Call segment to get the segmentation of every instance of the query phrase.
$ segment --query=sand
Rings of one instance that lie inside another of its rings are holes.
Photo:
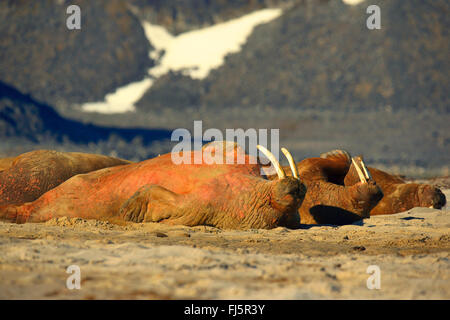
[[[117,225],[95,220],[59,218],[40,224],[22,224],[0,223],[0,299],[450,299],[450,210],[448,206],[442,210],[418,208],[390,216],[376,216],[347,226],[311,226],[296,230],[281,228],[270,230],[223,230],[203,226],[199,227],[169,226],[153,223]],[[81,289],[69,290],[66,286],[67,275],[66,268],[70,265],[78,265],[81,271]],[[368,289],[367,280],[371,275],[366,272],[370,264],[380,267],[380,289]],[[449,200],[450,189],[444,191]]]

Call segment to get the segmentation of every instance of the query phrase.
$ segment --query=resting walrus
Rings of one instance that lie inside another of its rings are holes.
[[[261,151],[265,153],[277,169],[278,179],[270,181],[261,176],[261,167],[240,149],[233,147],[235,152],[243,153],[245,164],[174,164],[171,153],[141,162],[97,170],[89,173],[76,175],[44,194],[38,200],[20,205],[0,206],[0,219],[18,223],[31,222],[43,222],[55,217],[76,217],[114,221],[121,220],[140,222],[160,222],[170,224],[181,224],[189,226],[208,225],[223,228],[243,229],[248,228],[270,228],[299,222],[297,210],[303,200],[306,190],[298,178],[287,177],[284,171],[270,152],[259,145]],[[218,153],[222,153],[222,144],[208,146],[208,149]],[[204,150],[180,153],[191,159]],[[224,157],[234,156],[234,152],[227,152]]]
[[[38,150],[22,154],[14,158],[7,158],[2,162],[4,170],[0,170],[0,205],[15,204],[22,204],[26,202],[34,201],[46,192],[54,188],[71,177],[78,174],[85,173],[108,167],[131,163],[129,161],[101,155],[71,152],[60,152],[48,150]]]
[[[345,151],[340,150],[336,150],[325,154],[319,158],[308,158],[303,160],[297,164],[299,177],[306,186],[307,190],[304,201],[299,209],[300,221],[303,224],[335,224],[339,225],[352,223],[356,221],[370,216],[370,212],[377,204],[383,196],[381,189],[373,180],[364,175],[365,168],[364,163],[355,160],[356,167],[360,174],[357,181],[349,186],[345,186],[343,181],[352,160],[349,154]],[[273,175],[268,178],[273,179]]]
[[[408,183],[400,177],[389,174],[381,170],[375,168],[369,167],[369,171],[373,178],[382,189],[384,196],[378,204],[371,210],[370,214],[375,215],[392,214],[405,211],[415,207],[427,207],[439,209],[445,206],[446,202],[445,196],[440,189],[428,184]],[[350,167],[344,181],[345,186],[350,186],[358,181],[356,172]]]
[[[348,152],[341,150],[335,150],[322,154],[320,158],[309,158],[302,161],[297,164],[299,176],[308,188],[303,205],[298,209],[301,216],[301,223],[308,224],[338,224],[349,223],[370,215],[391,214],[401,212],[416,207],[431,207],[439,209],[445,205],[446,201],[445,196],[439,189],[427,184],[406,183],[403,179],[371,167],[367,168],[364,164],[362,157],[356,157],[352,158]],[[352,188],[359,188],[356,193]],[[367,180],[367,186],[363,182]]]

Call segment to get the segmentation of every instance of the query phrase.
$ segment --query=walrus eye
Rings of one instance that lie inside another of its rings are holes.
[[[257,145],[257,147],[271,162],[274,166],[275,168],[279,179],[283,179],[286,178],[286,175],[284,171],[279,163],[273,154],[268,150],[264,147],[260,145]]]
[[[294,160],[290,152],[285,148],[281,148],[282,151],[288,160],[294,179],[295,178],[299,180],[299,176],[298,169]]]

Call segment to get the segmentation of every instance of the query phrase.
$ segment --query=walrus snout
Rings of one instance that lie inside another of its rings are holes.
[[[366,200],[370,200],[374,202],[377,202],[382,199],[383,195],[381,188],[377,185],[375,181],[372,180],[365,183],[357,183],[357,189],[360,196],[360,197],[365,199]]]
[[[374,180],[370,180],[365,183],[360,182],[356,184],[357,195],[354,198],[358,200],[358,204],[362,207],[361,216],[364,218],[368,218],[370,215],[370,211],[377,205],[384,195],[381,189]]]
[[[303,201],[306,194],[306,187],[299,179],[291,177],[287,177],[280,180],[276,180],[272,182],[274,186],[272,193],[272,205],[276,208],[282,210],[293,208],[298,208]]]
[[[376,204],[382,199],[384,195],[381,188],[378,186],[374,180],[368,182],[368,186],[371,200],[372,201]]]
[[[437,209],[440,209],[446,205],[446,198],[445,196],[440,189],[437,188],[430,185],[421,185],[417,190],[417,195],[421,207],[429,207]]]

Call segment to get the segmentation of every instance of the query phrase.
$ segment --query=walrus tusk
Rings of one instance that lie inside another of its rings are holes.
[[[299,176],[298,169],[294,160],[291,154],[287,149],[283,147],[281,150],[288,160],[294,178],[299,179]]]
[[[367,181],[363,173],[359,167],[356,163],[356,162],[353,157],[352,160],[352,162],[354,166],[361,181],[361,182],[366,183],[367,183]]]
[[[276,170],[279,179],[283,179],[286,178],[286,175],[284,171],[275,157],[271,152],[264,147],[260,145],[257,145],[257,147],[270,161],[274,166]]]
[[[372,177],[370,173],[364,163],[362,159],[361,158],[360,162],[366,177],[368,180],[372,180]]]

